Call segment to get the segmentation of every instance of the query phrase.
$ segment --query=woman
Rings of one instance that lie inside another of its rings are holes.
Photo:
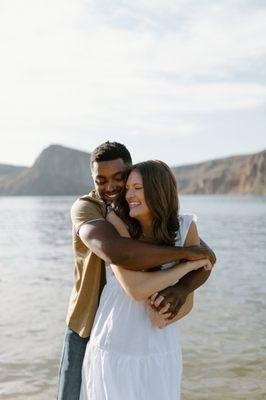
[[[84,359],[82,371],[82,380],[80,400],[179,400],[182,368],[182,358],[178,324],[175,322],[192,309],[193,294],[189,295],[186,302],[174,319],[168,320],[167,306],[163,311],[163,315],[157,320],[147,304],[155,293],[175,283],[186,274],[199,268],[212,269],[209,259],[164,266],[162,270],[152,272],[132,271],[113,265],[107,267],[107,283],[103,291]],[[110,212],[107,218],[116,228],[122,236],[169,245],[188,246],[199,245],[199,239],[193,215],[178,215],[178,202],[176,181],[169,167],[161,161],[148,161],[134,165],[126,182],[125,196],[117,207],[115,212]]]

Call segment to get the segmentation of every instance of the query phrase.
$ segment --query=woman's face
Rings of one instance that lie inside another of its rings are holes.
[[[145,196],[143,184],[143,180],[141,174],[137,170],[133,170],[129,175],[126,184],[126,200],[129,206],[129,213],[130,217],[137,219],[141,219],[146,218],[151,216],[150,211],[147,205],[145,200]]]

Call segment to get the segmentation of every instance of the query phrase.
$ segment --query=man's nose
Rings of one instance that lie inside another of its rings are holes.
[[[106,191],[111,192],[112,192],[115,188],[113,181],[108,181],[106,187]]]

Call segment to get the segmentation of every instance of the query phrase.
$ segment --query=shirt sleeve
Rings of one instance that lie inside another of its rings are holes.
[[[105,214],[103,208],[95,202],[90,200],[88,200],[78,199],[73,205],[71,209],[71,217],[72,223],[75,229],[77,234],[78,234],[80,228],[84,223],[91,222],[97,220],[104,220],[105,218]]]

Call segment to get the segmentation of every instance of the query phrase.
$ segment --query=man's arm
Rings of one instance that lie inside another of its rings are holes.
[[[187,296],[195,290],[204,284],[210,275],[211,271],[205,270],[202,268],[198,270],[190,272],[184,277],[175,285],[167,288],[159,292],[154,303],[154,305],[158,311],[159,311],[169,303],[171,305],[168,309],[167,313],[171,313],[169,320],[175,317],[183,305],[185,304]]]
[[[79,235],[84,244],[94,253],[101,258],[108,264],[114,264],[130,270],[150,269],[157,265],[159,265],[174,261],[187,260],[196,260],[204,258],[209,258],[209,253],[205,247],[197,246],[185,247],[160,246],[142,242],[137,240],[121,237],[113,225],[108,222],[103,220],[87,222],[81,226],[79,230]]]
[[[190,272],[185,276],[175,285],[165,289],[159,292],[154,302],[154,307],[159,311],[163,308],[168,304],[171,304],[167,311],[171,314],[169,318],[170,319],[174,318],[185,303],[188,295],[201,286],[206,282],[210,275],[211,271],[202,269]],[[210,248],[201,238],[199,242],[201,247],[205,248],[206,253],[212,264],[216,263],[216,258],[215,254],[211,248]],[[194,243],[193,239],[192,237],[192,241],[186,241],[185,245],[188,244]]]
[[[176,316],[172,319],[171,320],[167,319],[166,320],[166,326],[171,323],[175,322],[181,319],[191,312],[192,308],[193,308],[194,298],[194,292],[191,292],[187,297],[185,302],[183,306],[180,309]]]

